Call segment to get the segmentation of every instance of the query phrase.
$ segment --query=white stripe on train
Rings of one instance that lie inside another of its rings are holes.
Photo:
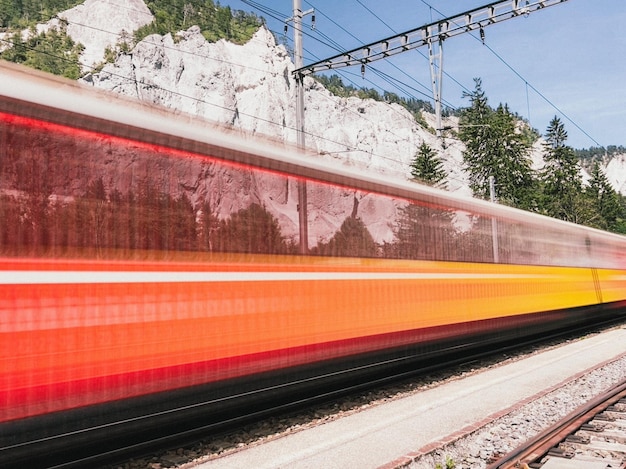
[[[546,274],[514,274],[492,273],[447,273],[417,272],[413,273],[377,272],[216,272],[184,272],[166,271],[162,272],[146,271],[1,271],[0,275],[0,284],[5,285],[70,284],[160,283],[226,282],[297,281],[330,281],[353,280],[461,280],[490,279],[538,279],[557,278],[561,276]]]

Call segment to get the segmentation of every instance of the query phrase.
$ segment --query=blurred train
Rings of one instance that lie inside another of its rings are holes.
[[[265,399],[279,397],[289,402],[308,394],[311,387],[332,389],[343,382],[370,376],[392,365],[410,367],[418,361],[437,361],[446,354],[623,315],[626,308],[626,238],[391,178],[347,169],[285,146],[260,141],[195,119],[97,92],[78,84],[2,63],[0,71],[0,457],[3,465],[25,460],[43,447],[50,456],[78,450],[90,439],[99,437],[101,450],[110,450],[146,431],[159,437],[174,423],[207,427],[230,415],[258,411]],[[383,240],[375,233],[383,228],[394,233]],[[303,187],[308,197],[301,205],[298,193]],[[299,233],[308,233],[306,243],[300,242]]]

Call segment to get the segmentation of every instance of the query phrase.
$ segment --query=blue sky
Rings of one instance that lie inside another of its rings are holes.
[[[474,90],[474,77],[481,77],[490,105],[507,103],[511,110],[528,119],[533,127],[543,133],[555,114],[563,121],[569,136],[567,143],[576,148],[626,144],[626,5],[623,0],[568,0],[563,3],[520,17],[485,27],[486,48],[475,33],[451,38],[444,43],[444,58],[443,101],[454,107],[466,106],[469,100],[462,98],[463,90]],[[309,17],[304,20],[304,65],[338,54],[336,50],[324,43],[330,38],[347,50],[413,29],[446,16],[451,16],[487,4],[486,0],[302,0],[303,9],[316,8],[316,31],[311,31]],[[431,99],[430,74],[426,48],[421,48],[371,65],[403,83],[396,88],[369,72],[362,78],[358,66],[337,70],[345,84],[382,89],[424,100]],[[266,18],[269,26],[279,37],[283,35],[283,22],[275,19],[241,0],[220,0],[221,5],[255,13]],[[253,0],[257,3],[277,13],[278,18],[292,16],[293,0]],[[287,34],[288,44],[292,45],[293,27]]]

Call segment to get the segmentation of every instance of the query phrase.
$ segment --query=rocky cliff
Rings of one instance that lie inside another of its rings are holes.
[[[85,71],[103,62],[106,47],[114,48],[116,44],[126,37],[130,38],[135,30],[152,22],[154,18],[150,11],[142,0],[126,0],[122,3],[116,0],[86,0],[85,2],[73,8],[60,13],[55,18],[48,22],[37,26],[37,32],[45,31],[51,28],[59,28],[62,22],[66,27],[67,34],[85,46],[81,59]]]
[[[101,72],[85,77],[84,81],[96,87],[135,97],[141,100],[193,114],[247,131],[295,142],[295,90],[291,72],[295,68],[285,48],[276,44],[273,35],[262,27],[247,44],[240,46],[223,41],[208,43],[196,26],[173,37],[152,35],[140,42],[129,54],[120,56],[115,63],[106,65]],[[313,79],[305,79],[305,122],[307,146],[322,154],[331,154],[349,164],[357,164],[383,171],[407,174],[408,165],[422,140],[439,147],[432,133],[418,125],[413,117],[401,106],[354,98],[339,98],[332,95]],[[461,155],[454,145],[449,151],[454,160]],[[450,170],[459,161],[451,161]]]
[[[262,27],[247,44],[240,46],[223,41],[212,43],[206,41],[196,26],[175,36],[150,36],[142,41],[128,54],[121,55],[114,63],[106,65],[99,73],[87,75],[83,81],[94,86],[195,115],[252,133],[295,142],[295,90],[291,72],[294,66],[285,48],[276,44],[273,35]],[[354,98],[338,99],[311,78],[305,81],[306,145],[318,152],[320,157],[341,159],[344,163],[373,171],[407,177],[410,163],[419,145],[424,141],[437,148],[440,144],[432,133],[418,125],[413,116],[400,106]],[[331,206],[326,199],[309,198],[312,222],[311,244],[328,239],[339,227],[355,203],[353,194],[338,194],[338,198]],[[390,217],[377,220],[381,208],[367,203],[360,203],[356,214],[367,223],[377,243],[393,239],[395,207],[386,207],[381,210]],[[450,176],[449,189],[466,192],[467,186],[460,164],[461,146],[448,142],[446,168]],[[295,206],[277,204],[276,199],[257,193],[256,198],[278,218],[291,220],[290,226],[298,227]],[[204,199],[205,193],[190,194],[193,200]],[[222,201],[235,208],[242,200]]]
[[[115,62],[106,64],[100,72],[87,74],[82,80],[86,84],[224,124],[231,128],[295,143],[295,91],[292,73],[294,66],[285,47],[277,44],[270,31],[262,27],[247,44],[237,45],[224,41],[208,43],[196,26],[173,35],[149,35],[128,52],[119,54]],[[437,140],[433,134],[434,116],[423,114],[430,129],[423,128],[402,106],[355,98],[338,98],[313,79],[305,79],[305,113],[306,145],[323,158],[333,159],[371,171],[406,178],[409,174],[409,165],[421,143],[426,142],[444,158],[448,190],[469,194],[467,178],[462,169],[462,144],[456,139]],[[82,61],[88,65],[101,62],[106,47],[114,47],[123,32],[130,32],[151,21],[152,17],[143,0],[130,0],[121,7],[113,0],[86,0],[83,4],[57,15],[67,21],[67,32],[77,41],[86,46]],[[339,194],[331,207],[326,200],[310,198],[312,219],[317,227],[311,234],[312,241],[329,239],[353,208],[357,206],[357,215],[365,221],[377,242],[389,241],[392,237],[397,207],[377,207],[357,199],[363,195]],[[224,217],[252,201],[264,205],[294,233],[297,226],[297,213],[290,189],[280,187],[238,198],[233,188],[230,198],[221,196],[218,216]],[[212,189],[201,181],[204,169],[199,166],[175,170],[183,178],[179,185],[196,205],[213,198]],[[626,156],[609,160],[605,170],[615,188],[626,194]],[[542,167],[541,145],[538,141],[532,154],[535,168]],[[454,118],[443,125],[455,125]]]

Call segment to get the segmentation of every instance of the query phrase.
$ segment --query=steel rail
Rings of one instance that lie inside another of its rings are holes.
[[[623,381],[588,403],[569,414],[563,419],[537,436],[503,457],[496,462],[488,466],[487,469],[516,469],[527,467],[547,454],[549,450],[565,440],[565,438],[578,430],[586,423],[615,403],[626,397],[626,381]]]
[[[364,381],[357,380],[351,384],[330,391],[324,390],[309,396],[286,402],[282,399],[271,406],[253,412],[181,431],[173,430],[171,434],[87,456],[56,463],[48,467],[48,469],[67,469],[106,464],[118,464],[129,458],[154,454],[167,449],[181,446],[200,441],[208,435],[212,435],[273,416],[297,411],[306,407],[340,398],[347,395],[367,391],[417,376],[443,369],[470,364],[502,353],[506,353],[576,334],[584,333],[616,323],[615,319],[600,321],[592,326],[586,325],[553,332],[549,335],[529,337],[522,341],[504,342],[495,349],[491,348],[472,347],[471,353],[461,347],[457,356],[452,348],[443,353],[451,355],[445,360],[425,363],[414,369],[379,374],[375,378]],[[306,379],[315,387],[315,382],[324,376]],[[352,369],[333,374],[350,374],[356,370]],[[403,360],[389,360],[388,365],[397,362]]]

